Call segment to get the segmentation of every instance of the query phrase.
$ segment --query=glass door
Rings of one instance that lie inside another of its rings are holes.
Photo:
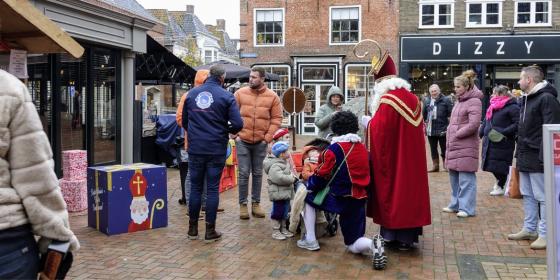
[[[301,116],[300,121],[301,133],[305,135],[318,135],[319,129],[315,125],[315,120],[316,114],[320,106],[326,104],[327,100],[327,95],[330,88],[333,84],[303,84],[302,89],[306,97],[307,101]]]

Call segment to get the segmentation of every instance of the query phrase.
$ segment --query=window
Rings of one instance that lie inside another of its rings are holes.
[[[501,27],[501,20],[502,2],[490,1],[492,2],[486,1],[475,0],[473,1],[467,2],[467,14],[466,27]]]
[[[453,1],[444,1],[432,0],[430,1],[420,1],[419,18],[419,28],[453,28],[454,14],[454,5]]]
[[[516,1],[515,6],[515,26],[551,26],[551,7],[552,1]]]
[[[212,50],[205,50],[205,59],[204,57],[205,64],[211,63],[213,60],[213,54]]]
[[[330,7],[330,44],[352,44],[356,43],[360,41],[361,32],[360,31],[361,27],[360,16],[360,6],[349,6],[345,7]]]
[[[368,82],[368,88],[370,93],[374,92],[373,91],[374,85],[374,78],[372,74],[368,80],[367,75],[371,69],[371,66],[368,64],[356,64],[352,65],[346,65],[345,91],[346,103],[356,97],[360,97],[365,96],[366,92],[366,79]]]
[[[255,9],[254,16],[255,20],[254,33],[254,38],[255,46],[284,46],[284,9]]]

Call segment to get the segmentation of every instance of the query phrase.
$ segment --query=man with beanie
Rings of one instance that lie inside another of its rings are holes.
[[[227,144],[229,138],[228,133],[234,134],[240,131],[243,126],[243,121],[240,116],[236,101],[230,93],[222,88],[225,77],[225,71],[222,65],[215,65],[210,68],[210,75],[202,86],[192,89],[187,96],[184,106],[182,123],[188,132],[189,171],[191,182],[191,192],[189,202],[189,222],[188,239],[198,239],[198,220],[200,213],[202,191],[205,177],[207,181],[206,222],[205,242],[210,242],[220,239],[222,234],[215,230],[216,214],[219,202],[219,195],[218,191],[220,178],[225,164]]]
[[[239,105],[240,113],[243,119],[244,126],[237,136],[236,141],[237,154],[239,173],[238,180],[240,212],[240,219],[249,219],[247,204],[249,175],[252,174],[252,195],[251,199],[252,205],[252,216],[259,218],[264,218],[265,214],[260,207],[260,198],[262,183],[262,177],[263,161],[267,152],[267,146],[273,139],[273,135],[278,129],[282,120],[282,108],[280,100],[275,92],[267,88],[265,82],[265,70],[260,67],[255,67],[250,71],[249,87],[244,87],[238,90],[235,94],[235,99]]]
[[[315,120],[315,124],[319,129],[319,137],[325,138],[332,133],[330,126],[333,115],[342,110],[343,99],[343,95],[341,89],[336,86],[332,86],[329,90],[327,96],[327,103],[320,107],[316,114]]]

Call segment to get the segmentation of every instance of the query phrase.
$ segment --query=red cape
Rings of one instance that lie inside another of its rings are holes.
[[[372,173],[372,180],[370,185],[372,197],[368,200],[367,215],[372,218],[375,223],[390,229],[401,229],[419,227],[431,224],[430,204],[424,134],[423,134],[421,105],[417,97],[405,89],[401,88],[394,90],[390,90],[382,97],[377,111],[368,125],[367,137]]]

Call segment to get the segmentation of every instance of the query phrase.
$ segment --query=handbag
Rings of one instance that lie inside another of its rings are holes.
[[[506,186],[505,195],[510,197],[511,198],[518,199],[522,198],[521,191],[520,193],[519,178],[519,172],[517,168],[511,165],[506,183]]]
[[[322,205],[326,197],[330,190],[330,185],[342,166],[345,162],[347,158],[352,151],[355,145],[355,143],[353,143],[349,151],[344,158],[342,162],[341,162],[329,181],[326,186],[326,187],[317,192],[314,199],[313,198],[313,203],[316,205]]]
[[[507,137],[493,128],[492,127],[488,134],[488,139],[492,142],[496,142],[494,143],[501,142],[504,138],[508,138]],[[491,119],[490,122],[491,126],[493,126]]]
[[[73,261],[73,254],[69,250],[70,242],[66,242],[56,241],[53,240],[49,246],[47,252],[41,256],[41,262],[43,269],[39,274],[39,280],[57,280],[65,278],[72,265]]]

